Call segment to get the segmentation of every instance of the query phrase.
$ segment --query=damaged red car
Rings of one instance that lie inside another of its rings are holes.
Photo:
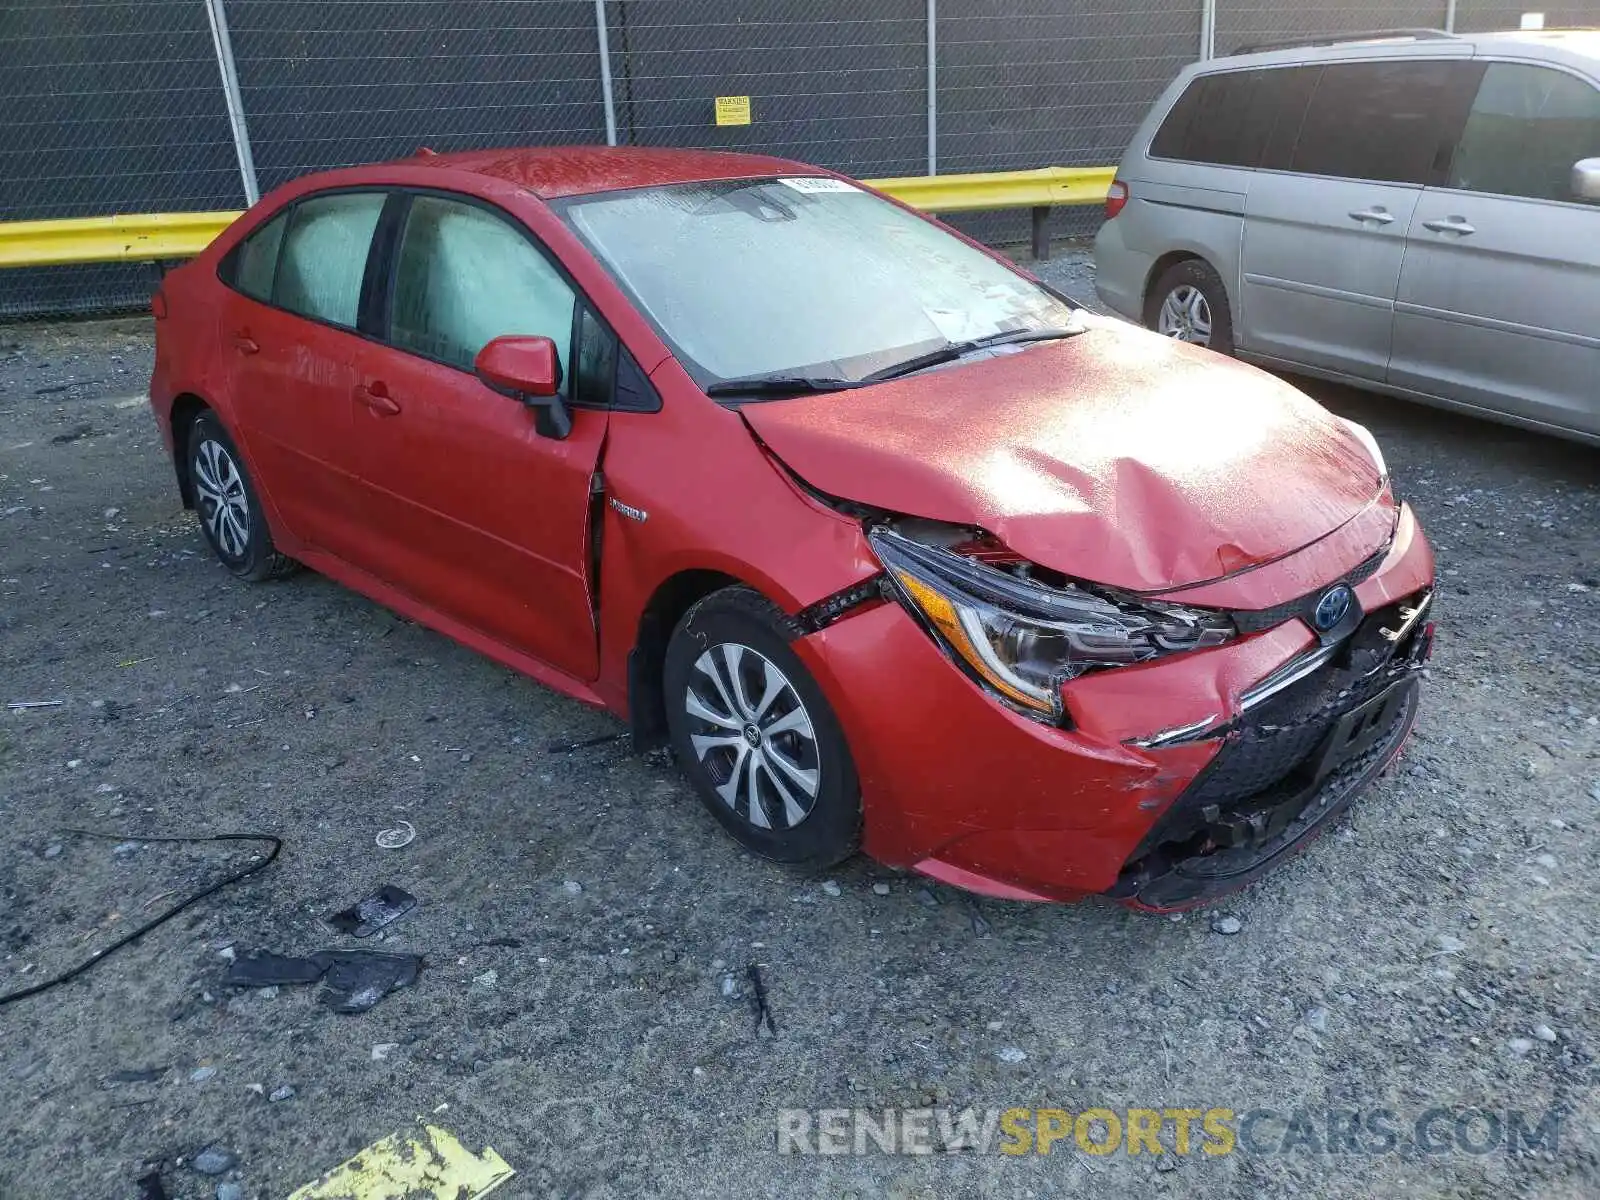
[[[269,194],[197,259],[167,275],[154,301],[158,347],[150,398],[176,462],[178,487],[223,565],[251,581],[307,566],[630,724],[639,745],[668,744],[716,821],[757,855],[818,867],[856,851],[989,896],[1063,900],[1099,893],[1158,911],[1205,903],[1254,879],[1324,829],[1396,755],[1413,723],[1431,637],[1432,553],[1370,435],[1266,373],[1089,313],[983,247],[857,183],[787,160],[695,152],[568,148],[431,155],[304,178]]]

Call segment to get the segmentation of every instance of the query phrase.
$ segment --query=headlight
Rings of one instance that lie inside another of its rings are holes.
[[[1157,601],[1138,601],[1073,583],[1057,587],[1019,576],[950,550],[914,541],[885,527],[870,531],[869,542],[889,574],[903,603],[928,625],[957,663],[998,696],[1032,715],[1058,719],[1062,711],[1060,685],[1090,670],[1143,662],[1168,654],[1222,644],[1236,633],[1230,620],[1220,614]]]

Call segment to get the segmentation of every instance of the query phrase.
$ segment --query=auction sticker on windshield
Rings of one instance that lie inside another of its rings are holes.
[[[779,183],[795,191],[807,194],[838,192],[855,192],[860,190],[852,184],[841,179],[822,177],[791,177],[778,179]]]

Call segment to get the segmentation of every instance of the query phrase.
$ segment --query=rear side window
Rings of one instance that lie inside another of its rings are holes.
[[[477,205],[420,195],[412,201],[396,262],[390,339],[395,346],[471,371],[477,352],[492,339],[503,334],[544,335],[554,339],[566,377],[572,374],[571,350],[575,295],[562,276],[519,229]]]
[[[362,284],[372,237],[385,201],[383,193],[329,194],[306,199],[291,211],[278,258],[271,299],[275,305],[304,316],[350,328],[357,326]]]
[[[1444,180],[1483,68],[1482,64],[1445,61],[1393,61],[1326,65],[1313,94],[1288,168],[1297,173],[1406,184],[1428,185]]]
[[[1273,145],[1293,146],[1321,67],[1290,67],[1230,72],[1201,76],[1192,81],[1156,134],[1149,151],[1153,157],[1209,164],[1252,168],[1271,164]],[[1276,155],[1287,162],[1287,152]]]
[[[286,215],[280,214],[243,241],[234,252],[231,281],[234,287],[246,295],[261,302],[270,302],[277,259],[287,221]]]
[[[1575,200],[1571,186],[1572,167],[1581,159],[1600,156],[1600,91],[1577,77],[1547,67],[1493,62],[1487,68],[1455,155],[1448,186],[1462,190],[1547,200]]]

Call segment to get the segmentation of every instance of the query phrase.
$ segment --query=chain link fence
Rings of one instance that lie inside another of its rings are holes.
[[[264,191],[307,171],[405,155],[424,145],[440,151],[500,144],[599,143],[731,149],[792,156],[867,178],[1115,163],[1155,96],[1191,60],[1256,44],[1394,27],[1454,27],[1462,32],[1515,27],[1534,0],[1122,0],[0,0],[0,221],[244,207],[253,186]],[[0,271],[0,314],[94,310],[142,302],[149,281],[129,266]],[[1566,0],[1541,9],[1549,26],[1600,25],[1600,0]],[[1022,240],[1026,217],[963,218],[962,226],[992,241]],[[736,98],[719,119],[718,97]],[[235,146],[230,102],[243,141]]]

